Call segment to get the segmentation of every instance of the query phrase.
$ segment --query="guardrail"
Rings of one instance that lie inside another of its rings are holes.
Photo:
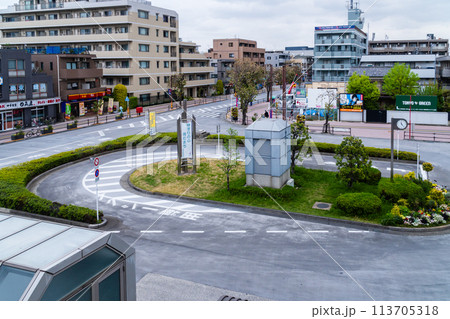
[[[407,139],[412,140],[430,141],[437,142],[450,142],[450,133],[430,132],[411,132],[411,136],[408,131],[404,131],[404,139],[407,140]]]

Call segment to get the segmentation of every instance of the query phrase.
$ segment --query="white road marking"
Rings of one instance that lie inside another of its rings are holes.
[[[109,231],[109,233],[120,233],[120,231]]]
[[[123,192],[125,193],[127,192],[123,189],[113,189],[111,190],[102,190],[101,192],[102,194],[113,193]]]
[[[137,204],[135,203],[134,202],[132,209],[132,210],[136,209]]]
[[[104,171],[101,171],[101,174],[107,174],[120,173],[124,173],[129,171],[131,169],[123,169],[121,170]]]
[[[360,231],[352,230],[354,231],[350,230],[347,232],[352,233],[367,233],[370,231]]]
[[[171,115],[167,116],[170,117],[168,118],[174,120],[175,118]]]
[[[100,181],[98,184],[99,187],[115,186],[120,185],[120,183],[119,182],[111,183],[102,184]],[[90,185],[86,187],[90,188],[94,187],[97,185],[93,184],[95,185]]]
[[[102,181],[107,180],[119,179],[123,176],[110,176],[108,177],[102,177],[101,179]],[[84,180],[87,182],[92,182],[96,180],[94,179],[88,178]],[[93,175],[93,172],[92,173]]]
[[[143,233],[163,233],[163,231],[157,230],[143,230],[139,232]]]
[[[224,233],[246,233],[246,231],[244,230],[237,230],[233,231],[224,231]]]
[[[113,200],[112,198],[108,200],[107,203],[108,204],[110,204],[111,202],[112,206],[116,206],[116,202],[114,198]]]
[[[182,231],[182,233],[197,234],[197,233],[200,234],[200,233],[204,233],[204,231]]]
[[[329,231],[327,230],[317,230],[313,231],[308,231],[308,233],[329,233]]]
[[[336,163],[334,162],[324,162],[325,165],[336,165]]]
[[[129,126],[130,128],[134,128],[136,126],[132,123],[130,123]]]
[[[116,197],[116,200],[123,200],[127,199],[140,198],[140,196],[136,195],[129,195],[131,196],[126,196]]]
[[[100,138],[99,141],[107,141],[112,140],[112,138],[106,137],[104,138]]]
[[[99,131],[97,131],[100,136],[103,137],[105,136],[105,133],[101,130]]]
[[[146,207],[143,207],[141,208],[145,210],[158,211],[158,209]]]
[[[270,230],[266,231],[266,233],[287,233],[287,231],[285,230]]]
[[[45,156],[47,154],[41,153],[31,156],[29,156],[28,159],[33,159]]]

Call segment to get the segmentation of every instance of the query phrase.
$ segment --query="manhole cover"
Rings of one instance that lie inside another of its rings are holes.
[[[316,202],[313,206],[312,208],[316,209],[325,210],[330,210],[332,205],[333,204],[328,203],[318,202]]]

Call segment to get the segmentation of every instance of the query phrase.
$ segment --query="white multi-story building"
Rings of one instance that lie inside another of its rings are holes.
[[[3,48],[13,48],[26,49],[32,52],[60,51],[70,53],[83,51],[96,55],[95,60],[99,68],[103,68],[103,86],[112,87],[120,83],[126,85],[130,94],[139,98],[141,104],[148,104],[162,101],[169,86],[169,77],[179,72],[179,44],[178,15],[175,11],[152,6],[150,1],[134,0],[79,1],[71,0],[20,0],[19,3],[0,11],[1,20],[0,25],[1,34],[0,43]]]

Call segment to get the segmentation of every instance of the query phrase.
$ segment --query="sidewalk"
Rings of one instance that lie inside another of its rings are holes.
[[[391,124],[385,123],[346,122],[330,121],[329,123],[331,127],[342,131],[350,129],[351,135],[363,138],[377,138],[390,139],[391,135]],[[411,130],[411,139],[409,127],[403,131],[397,131],[399,135],[398,138],[402,140],[408,140],[408,139],[424,141],[450,142],[450,126],[415,125],[414,130]],[[257,118],[259,119],[269,107],[269,102],[264,102],[249,106],[247,114],[247,125],[253,124],[252,117],[256,113],[258,114]],[[325,122],[324,120],[318,121],[311,121],[307,120],[306,123],[312,134],[321,134],[322,128]],[[240,111],[238,120],[235,124],[241,125],[242,121],[242,114]],[[283,119],[282,114],[273,114],[272,118],[276,118]],[[291,124],[295,119],[289,119],[289,112],[287,113],[288,120]],[[227,120],[231,122],[231,117],[229,112],[227,115]],[[395,131],[394,135],[396,139],[398,134]]]
[[[97,117],[95,114],[91,114],[68,121],[52,124],[53,128],[53,133],[67,131],[67,124],[71,124],[77,119],[77,129],[80,128],[107,123],[115,121],[115,116],[119,113],[112,113],[99,116],[97,121]],[[219,96],[204,98],[198,98],[191,101],[187,101],[187,108],[221,101],[230,101],[230,95],[224,96]],[[164,103],[166,104],[155,105],[143,107],[143,111],[140,115],[144,120],[144,116],[147,111],[153,111],[157,113],[163,113],[171,110],[171,103]],[[15,142],[11,140],[11,134],[17,133],[17,129],[8,131],[0,132],[0,144]],[[132,118],[139,117],[135,109],[130,110],[130,117]],[[25,134],[36,127],[31,128],[27,128],[23,130]],[[127,112],[123,112],[123,119],[128,118]],[[175,109],[179,102],[173,102],[173,109]],[[47,126],[40,126],[41,130]]]

